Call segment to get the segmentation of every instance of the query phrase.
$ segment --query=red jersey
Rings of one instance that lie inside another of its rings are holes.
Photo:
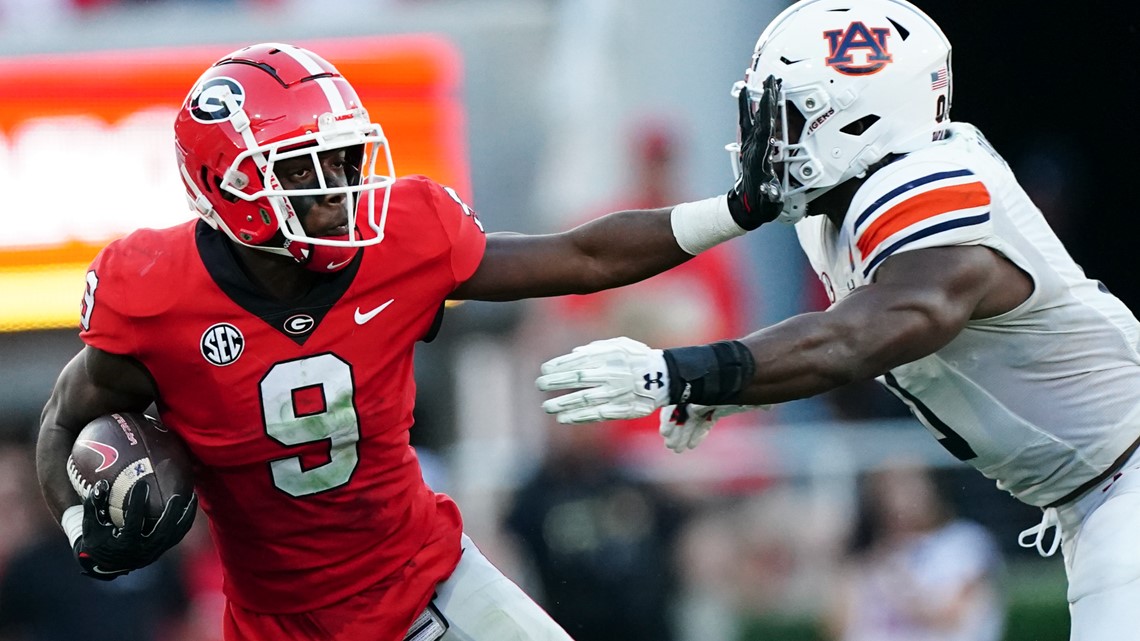
[[[403,634],[430,597],[435,585],[452,573],[460,554],[461,519],[452,500],[427,488],[409,440],[415,394],[413,348],[433,331],[447,295],[473,274],[483,255],[486,236],[470,210],[441,186],[421,176],[399,179],[393,186],[383,242],[360,250],[350,265],[300,299],[286,303],[267,298],[244,275],[225,235],[197,221],[162,230],[141,230],[109,245],[95,260],[89,273],[82,339],[91,346],[140,360],[156,381],[161,419],[184,439],[198,461],[196,487],[224,567],[226,596],[240,607],[263,613],[293,613],[323,607],[377,586],[390,586],[384,603],[393,603],[391,639]]]

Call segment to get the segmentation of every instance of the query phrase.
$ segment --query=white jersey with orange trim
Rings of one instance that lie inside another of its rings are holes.
[[[956,338],[933,354],[896,368],[880,378],[955,457],[968,462],[1023,502],[1042,507],[1073,498],[1087,484],[1115,466],[1140,435],[1140,324],[1128,308],[1099,282],[1085,277],[1001,158],[973,125],[953,124],[937,142],[879,169],[858,190],[839,230],[824,216],[807,217],[796,225],[799,240],[833,303],[873,280],[877,269],[892,255],[924,248],[960,245],[983,245],[1005,256],[1033,279],[1034,291],[1019,307],[997,317],[971,321]]]

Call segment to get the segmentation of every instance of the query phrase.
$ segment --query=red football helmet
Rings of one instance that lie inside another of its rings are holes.
[[[391,182],[395,180],[390,150],[381,126],[371,122],[354,89],[329,62],[305,49],[286,44],[264,43],[237,50],[214,63],[198,80],[184,102],[175,122],[175,143],[180,172],[193,208],[206,222],[240,244],[288,256],[316,271],[334,271],[346,266],[358,247],[379,243],[383,238]],[[348,197],[348,235],[336,237],[314,237],[307,234],[290,201],[291,196],[322,196],[342,193]],[[319,185],[308,189],[283,189],[273,169],[280,160],[307,156],[312,160]],[[346,151],[348,185],[327,185],[317,155],[334,148]],[[375,173],[381,152],[386,163],[386,174]],[[383,200],[377,209],[377,190],[383,189]],[[367,230],[357,226],[360,217],[367,221]]]

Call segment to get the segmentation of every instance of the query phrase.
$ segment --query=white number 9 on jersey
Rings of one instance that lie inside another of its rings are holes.
[[[321,441],[329,441],[329,462],[305,470],[299,455],[271,461],[270,466],[274,486],[295,497],[319,493],[348,483],[358,463],[359,422],[354,403],[354,385],[350,366],[332,353],[324,354],[275,364],[261,381],[262,411],[266,434],[286,447]]]

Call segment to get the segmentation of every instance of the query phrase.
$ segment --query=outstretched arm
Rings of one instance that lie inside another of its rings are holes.
[[[497,233],[488,235],[485,255],[477,271],[451,295],[458,299],[507,300],[556,295],[589,293],[636,282],[676,266],[694,256],[681,248],[672,231],[670,209],[628,211],[613,213],[563,233],[546,235],[530,235]],[[737,227],[728,231],[741,235],[745,231]]]
[[[948,247],[907,252],[891,258],[880,267],[875,283],[858,289],[827,311],[800,315],[740,339],[755,359],[755,373],[739,392],[740,403],[776,403],[812,396],[858,380],[869,379],[933,353],[954,339],[971,319],[986,318],[1010,310],[1029,296],[1033,287],[1028,277],[1012,264],[986,247]]]
[[[546,235],[489,234],[485,254],[475,274],[450,295],[455,299],[504,300],[594,292],[634,283],[676,266],[704,250],[775,219],[783,210],[771,162],[777,80],[768,78],[766,96],[754,116],[747,92],[742,92],[738,104],[741,141],[739,156],[741,174],[727,195],[664,209],[616,212],[563,233]]]
[[[879,269],[875,283],[860,288],[825,312],[802,314],[733,342],[658,351],[628,339],[601,340],[544,363],[538,383],[540,390],[579,390],[544,402],[544,409],[566,424],[643,416],[664,405],[689,402],[706,405],[775,403],[812,396],[855,380],[870,378],[934,352],[955,338],[970,319],[990,317],[1013,309],[1032,293],[1032,279],[996,253],[984,247],[948,247],[913,251],[892,256]]]

